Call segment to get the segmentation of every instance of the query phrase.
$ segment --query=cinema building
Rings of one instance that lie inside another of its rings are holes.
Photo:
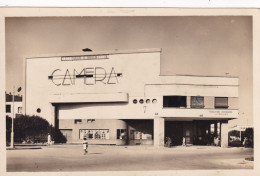
[[[25,113],[29,115],[38,115],[46,119],[62,132],[66,138],[68,143],[77,143],[82,142],[83,137],[87,136],[90,144],[135,145],[145,145],[164,146],[166,137],[171,137],[173,145],[181,145],[184,137],[187,144],[200,145],[208,145],[213,141],[213,137],[220,137],[222,147],[228,147],[228,121],[238,118],[238,78],[234,77],[179,75],[165,76],[160,74],[160,59],[161,49],[144,49],[137,50],[98,52],[85,52],[73,54],[64,54],[35,57],[29,57],[25,59],[25,79],[26,83],[25,104]]]

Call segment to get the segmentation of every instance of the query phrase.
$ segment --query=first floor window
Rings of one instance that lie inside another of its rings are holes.
[[[22,107],[18,107],[18,114],[22,114]]]
[[[185,107],[187,106],[186,101],[186,96],[163,96],[163,107]]]
[[[215,97],[215,108],[222,108],[227,109],[228,107],[228,97]]]
[[[11,113],[11,105],[6,105],[6,113]]]
[[[81,129],[79,130],[80,136],[79,135],[80,139],[84,139],[82,138],[87,137],[87,139],[92,140],[107,139],[109,139],[109,129]]]
[[[117,139],[126,139],[127,133],[126,134],[126,129],[117,129]]]
[[[75,119],[74,122],[74,124],[81,124],[82,122],[82,120],[80,119]]]
[[[130,130],[130,140],[144,139],[144,140],[148,139],[146,140],[151,140],[152,138],[152,134],[148,134],[148,133],[135,130]]]
[[[204,108],[204,97],[198,96],[191,96],[191,108]]]

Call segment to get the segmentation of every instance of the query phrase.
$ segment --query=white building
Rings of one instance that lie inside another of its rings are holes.
[[[8,116],[12,118],[13,116],[16,117],[17,115],[21,115],[23,110],[22,109],[22,97],[20,96],[15,96],[14,103],[13,100],[13,95],[9,94],[6,94],[6,116]]]
[[[69,142],[81,142],[84,135],[89,138],[89,143],[122,145],[127,144],[145,144],[157,146],[164,146],[165,137],[172,137],[174,145],[180,145],[184,136],[187,144],[205,144],[212,139],[212,135],[221,137],[221,145],[226,148],[228,144],[228,120],[238,118],[238,77],[189,76],[181,75],[165,76],[160,74],[160,59],[161,49],[145,49],[140,50],[97,52],[85,52],[73,54],[61,54],[26,58],[25,73],[26,86],[25,101],[25,112],[29,115],[38,115],[44,118],[61,130]]]

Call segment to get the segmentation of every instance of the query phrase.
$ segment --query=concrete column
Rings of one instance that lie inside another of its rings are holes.
[[[154,146],[157,147],[164,147],[164,139],[165,137],[164,133],[165,123],[165,119],[161,117],[155,117],[154,120]]]
[[[51,103],[50,105],[51,111],[51,119],[50,124],[54,126],[55,126],[55,105],[54,107]]]
[[[215,121],[214,126],[214,137],[218,137],[217,130],[217,123]]]
[[[228,147],[228,121],[222,121],[221,126],[221,147],[226,148]]]
[[[191,104],[191,97],[189,96],[188,95],[186,101],[187,105],[187,109],[188,108],[192,107],[190,106]]]

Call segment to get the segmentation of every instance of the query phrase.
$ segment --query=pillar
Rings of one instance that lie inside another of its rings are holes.
[[[227,121],[222,121],[221,126],[221,147],[226,148],[228,147],[228,121],[226,120]]]
[[[50,124],[54,126],[55,126],[55,106],[53,106],[50,102],[51,115]]]
[[[157,147],[164,147],[164,137],[165,139],[164,135],[165,129],[164,131],[165,125],[165,119],[161,117],[155,117],[154,120],[154,146]]]
[[[217,128],[217,122],[215,122],[214,125],[214,137],[218,137]]]
[[[187,108],[191,108],[191,97],[189,96],[187,96],[186,102]]]

